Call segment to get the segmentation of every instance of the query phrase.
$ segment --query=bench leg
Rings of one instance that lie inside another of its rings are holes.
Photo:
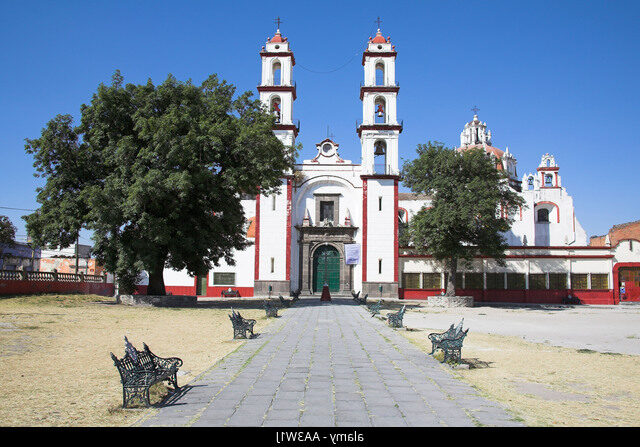
[[[179,388],[177,380],[177,373],[176,371],[169,379],[169,381],[173,387],[175,391],[179,390]]]
[[[139,388],[123,388],[123,408],[128,408],[133,401],[137,400],[142,403],[148,407],[150,406],[149,391],[149,387],[141,387]]]

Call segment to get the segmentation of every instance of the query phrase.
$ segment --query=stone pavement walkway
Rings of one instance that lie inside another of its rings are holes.
[[[366,310],[347,301],[326,303],[303,300],[268,326],[260,336],[247,342],[185,387],[181,393],[140,424],[146,426],[461,426],[487,425],[504,426],[518,425],[501,405],[480,397],[475,389],[453,377],[448,368],[421,351],[381,321],[371,317]]]

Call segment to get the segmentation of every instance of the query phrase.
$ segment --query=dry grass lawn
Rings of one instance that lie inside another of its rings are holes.
[[[488,398],[506,404],[514,415],[530,426],[640,426],[640,356],[616,354],[604,354],[588,350],[578,350],[528,342],[516,337],[474,333],[470,331],[464,343],[463,360],[471,365],[470,369],[455,370],[455,374],[472,385]],[[431,344],[427,337],[428,333],[442,330],[411,330],[400,332],[427,353],[431,351]]]
[[[0,426],[121,426],[133,423],[152,409],[121,410],[122,392],[119,375],[110,357],[110,351],[120,358],[124,352],[123,340],[124,335],[140,350],[145,341],[154,353],[162,357],[176,356],[182,358],[184,363],[180,370],[187,374],[177,377],[181,386],[189,382],[217,361],[239,347],[244,341],[234,340],[227,308],[140,308],[113,304],[115,299],[92,295],[41,295],[0,298],[0,376],[3,380],[3,391],[0,395]],[[257,308],[240,309],[243,317],[257,319],[254,330],[258,332],[268,323],[264,310]],[[157,402],[166,392],[167,388],[161,383],[152,390]]]

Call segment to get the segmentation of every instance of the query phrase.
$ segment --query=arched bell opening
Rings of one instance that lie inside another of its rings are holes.
[[[375,66],[375,85],[378,86],[384,86],[385,84],[385,68],[384,63],[380,62],[378,62]]]
[[[377,124],[382,124],[387,123],[386,100],[381,97],[377,97],[374,103],[375,107],[374,114],[374,122]]]
[[[282,85],[282,69],[281,64],[278,60],[273,63],[272,70],[272,75],[273,85],[277,86]]]
[[[379,140],[374,143],[374,174],[387,174],[387,147],[386,142],[382,140]]]
[[[281,121],[281,100],[278,96],[274,96],[271,100],[270,105],[270,112],[276,119],[276,123],[280,123]]]

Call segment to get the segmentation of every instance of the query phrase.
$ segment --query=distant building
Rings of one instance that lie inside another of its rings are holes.
[[[76,254],[76,243],[70,246],[60,249],[42,249],[42,254],[39,266],[39,271],[48,272],[56,271],[59,273],[83,273],[93,275],[100,275],[104,273],[103,267],[97,265],[95,259],[91,259],[92,247],[89,245],[78,244]]]
[[[615,246],[622,240],[637,240],[640,244],[640,220],[637,221],[629,222],[616,225],[613,226],[606,235],[598,236],[592,236],[590,239],[589,245],[598,247]]]
[[[0,244],[0,270],[13,270],[38,271],[41,254],[41,250],[39,248],[35,248],[26,243],[15,242],[12,244]]]

